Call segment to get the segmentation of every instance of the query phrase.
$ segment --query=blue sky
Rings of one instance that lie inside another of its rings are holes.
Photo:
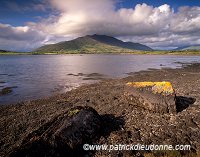
[[[152,5],[156,7],[161,5],[164,4],[169,4],[172,8],[176,9],[180,6],[196,6],[200,5],[200,1],[198,0],[153,0],[155,1],[151,0],[142,0],[144,1],[138,0],[126,0],[122,1],[122,6],[125,7],[130,8],[136,5],[137,4],[141,3],[145,3],[149,5]]]
[[[59,42],[65,40],[70,40],[80,36],[95,34],[101,34],[113,36],[122,40],[141,43],[149,46],[155,49],[171,49],[188,45],[200,45],[200,0],[158,0],[154,1],[150,0],[0,0],[0,49],[9,49],[23,51],[32,50],[45,44],[49,44]]]
[[[52,11],[48,2],[40,0],[1,0],[0,3],[0,23],[6,23],[10,24],[14,26],[18,26],[25,25],[27,21],[28,22],[33,21],[31,22],[36,22],[40,20],[42,16],[44,19],[50,15]],[[178,7],[183,6],[198,6],[200,5],[200,1],[198,0],[148,0],[119,0],[116,7],[117,9],[122,8],[133,8],[135,5],[145,3],[152,6],[156,7],[164,4],[168,4],[176,11]],[[40,5],[40,4],[44,5],[45,8],[34,8],[32,7],[35,6]]]
[[[43,10],[43,8],[37,8],[37,4],[39,6],[45,5],[39,0],[1,0],[0,3],[0,22],[2,23],[6,23],[10,24],[14,26],[18,26],[25,25],[25,23],[31,21],[33,22],[37,22],[40,18],[41,17],[46,17],[50,14],[50,10]]]

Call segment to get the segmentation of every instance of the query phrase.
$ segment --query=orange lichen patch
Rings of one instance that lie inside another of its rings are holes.
[[[173,94],[174,92],[174,90],[170,82],[128,82],[127,84],[128,86],[132,86],[136,88],[152,87],[152,91],[155,95],[157,93],[162,94],[168,94],[166,95]]]

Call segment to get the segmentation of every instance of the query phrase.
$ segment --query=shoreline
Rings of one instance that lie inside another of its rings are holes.
[[[89,106],[94,108],[101,115],[109,114],[115,117],[123,117],[125,123],[121,129],[112,132],[106,137],[101,137],[98,142],[99,144],[110,143],[120,143],[125,144],[137,142],[142,143],[158,143],[162,144],[166,143],[175,144],[191,144],[196,153],[199,153],[200,147],[200,119],[199,115],[200,111],[200,89],[199,85],[200,81],[200,64],[196,64],[185,65],[181,68],[173,69],[153,69],[146,71],[142,71],[134,73],[126,78],[118,79],[104,80],[94,84],[84,85],[70,91],[66,93],[40,99],[29,101],[20,102],[16,104],[6,105],[1,105],[0,120],[0,136],[3,137],[0,142],[1,146],[0,156],[6,155],[10,151],[21,143],[24,138],[31,132],[38,129],[41,126],[48,122],[53,118],[65,112],[70,108],[76,106]],[[177,95],[182,96],[194,97],[197,101],[195,103],[176,115],[172,115],[166,114],[162,115],[148,111],[140,107],[132,105],[124,96],[124,85],[129,81],[170,81],[176,90]],[[96,156],[101,156],[100,152],[96,152]],[[108,152],[101,152],[105,155],[109,155]]]
[[[0,56],[4,56],[21,55],[91,55],[89,54],[98,55],[103,55],[101,54],[110,55],[173,55],[194,56],[200,56],[200,50],[188,51],[161,51],[157,50],[159,51],[141,51],[125,52],[123,53],[119,52],[115,52],[99,53],[88,53],[90,52],[82,53],[76,53],[54,52],[39,53],[31,52],[13,52],[1,53],[0,51]]]

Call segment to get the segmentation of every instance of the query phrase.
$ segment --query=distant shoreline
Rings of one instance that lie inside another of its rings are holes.
[[[124,55],[128,54],[126,55],[187,55],[185,56],[193,55],[191,56],[195,55],[199,56],[200,54],[200,50],[191,51],[193,50],[189,51],[142,51],[126,52],[128,53],[122,52],[124,53],[116,52],[109,52],[101,53],[103,52],[88,53],[90,52],[83,53],[79,52],[81,53],[69,52],[48,52],[44,53],[38,52],[0,52],[0,56],[5,55],[74,55],[78,54],[76,55],[93,54],[103,54],[114,55],[119,54]]]

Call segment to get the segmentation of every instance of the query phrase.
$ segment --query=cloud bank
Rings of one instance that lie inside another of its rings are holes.
[[[125,41],[129,41],[142,43],[154,48],[162,48],[164,49],[175,48],[179,46],[190,45],[196,45],[200,44],[200,6],[192,7],[181,7],[175,12],[169,5],[165,4],[158,7],[150,6],[146,4],[138,4],[133,8],[128,9],[124,8],[116,9],[116,0],[50,0],[48,4],[54,9],[51,11],[57,14],[51,15],[47,19],[43,19],[37,23],[28,22],[26,27],[13,27],[9,25],[1,24],[0,27],[0,48],[4,48],[8,47],[9,48],[12,43],[14,49],[23,49],[24,44],[26,49],[32,49],[44,44],[53,43],[65,40],[69,40],[81,36],[92,34],[101,34],[113,36],[121,39]]]

